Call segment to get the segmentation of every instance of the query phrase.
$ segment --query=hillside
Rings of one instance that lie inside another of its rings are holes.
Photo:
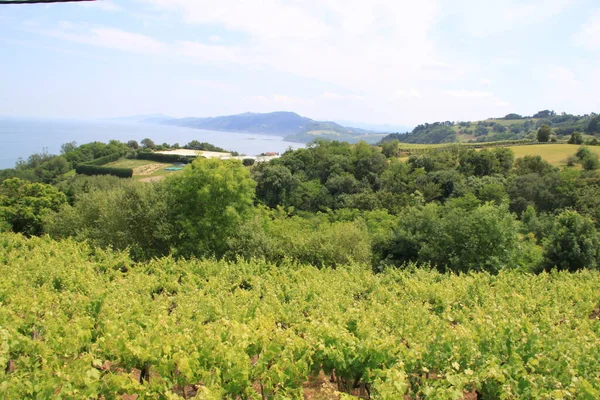
[[[365,141],[375,143],[386,135],[363,129],[345,127],[334,122],[328,121],[316,121],[292,112],[279,112],[268,113],[245,113],[236,115],[202,118],[168,118],[160,120],[150,119],[144,122],[164,124],[183,127],[216,131],[250,133],[284,136],[286,140],[306,143],[318,138],[339,140],[351,142]]]
[[[479,121],[463,121],[459,122],[449,121],[420,124],[410,132],[389,134],[382,141],[398,140],[404,143],[432,144],[461,142],[476,143],[510,140],[529,139],[535,140],[537,131],[542,125],[547,124],[552,128],[554,134],[558,140],[566,139],[575,131],[593,135],[600,134],[597,124],[590,124],[596,116],[595,114],[587,115],[557,114],[553,111],[545,110],[537,113],[530,117],[516,114],[509,114],[501,118],[491,118]]]

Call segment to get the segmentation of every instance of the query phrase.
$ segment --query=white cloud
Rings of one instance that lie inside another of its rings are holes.
[[[175,53],[188,57],[202,63],[245,63],[245,59],[241,55],[242,49],[238,48],[216,45],[209,45],[197,42],[183,41],[178,41],[175,45]]]
[[[161,56],[170,64],[197,67],[208,74],[198,80],[184,81],[188,85],[204,89],[195,92],[222,92],[219,106],[264,111],[287,108],[312,116],[394,123],[419,123],[432,120],[477,118],[496,115],[515,102],[515,112],[545,99],[542,94],[550,82],[568,82],[572,78],[581,82],[599,82],[590,72],[598,68],[570,58],[565,65],[570,71],[540,67],[547,43],[540,40],[538,47],[523,51],[519,43],[507,50],[497,46],[497,36],[523,33],[523,38],[530,38],[524,30],[551,26],[552,20],[578,0],[498,0],[492,3],[472,0],[263,0],[259,2],[248,0],[137,0],[140,17],[149,25],[143,29],[156,37],[114,28],[64,25],[47,34],[70,41],[128,52]],[[597,29],[600,25],[600,9],[573,38],[574,43],[589,48],[600,47]],[[237,87],[212,79],[215,68],[227,69],[231,76],[244,77]],[[581,92],[575,102],[597,104],[597,100]],[[260,96],[250,96],[262,82],[265,89]],[[474,43],[489,46],[489,55],[479,47],[468,47]],[[226,92],[232,90],[240,91],[234,100]],[[456,31],[468,34],[454,41]],[[590,92],[596,93],[599,85],[590,84]]]
[[[222,0],[218,2],[210,0],[144,0],[163,10],[171,10],[180,13],[188,23],[207,24],[222,24],[228,29],[246,32],[258,37],[267,38],[311,38],[323,36],[327,31],[327,25],[318,19],[306,12],[305,8],[282,1],[270,0],[265,1],[258,5],[253,1]]]
[[[71,24],[68,30],[63,22],[61,29],[42,31],[46,35],[74,42],[134,53],[145,54],[159,54],[164,52],[166,48],[164,43],[153,38],[141,34],[124,31],[119,29],[103,27],[96,27],[89,29],[78,29],[78,33],[72,29],[76,26]]]
[[[456,26],[473,36],[482,38],[533,26],[539,23],[560,15],[562,11],[575,4],[577,0],[498,0],[492,1],[454,0],[444,0],[444,9],[451,17],[457,21]]]
[[[594,12],[590,16],[586,22],[582,25],[577,33],[572,37],[576,45],[583,47],[589,50],[596,50],[600,49],[600,8]]]
[[[456,98],[468,100],[476,100],[482,102],[489,102],[495,106],[500,107],[507,107],[513,105],[509,102],[499,98],[491,92],[487,91],[469,90],[462,89],[460,90],[448,90],[443,93],[447,95]]]
[[[573,86],[581,84],[576,78],[574,72],[570,69],[563,66],[553,66],[548,68],[546,75],[547,79],[556,84],[566,85]]]
[[[438,16],[438,0],[424,0],[417,2],[406,0],[391,1],[385,0],[329,0],[320,2],[304,0],[287,1],[279,0],[267,0],[258,4],[250,1],[224,0],[217,3],[206,0],[137,0],[151,4],[163,12],[167,10],[178,14],[187,23],[209,26],[214,24],[245,35],[244,46],[211,48],[201,43],[185,42],[185,48],[178,52],[202,60],[202,54],[208,54],[207,59],[240,63],[279,71],[332,84],[355,91],[376,92],[378,96],[386,93],[389,87],[404,87],[423,78],[449,80],[455,72],[452,68],[432,78],[429,68],[433,66],[446,65],[441,58],[429,33]]]

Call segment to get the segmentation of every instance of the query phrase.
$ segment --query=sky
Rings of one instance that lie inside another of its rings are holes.
[[[252,112],[291,111],[316,119],[353,121],[376,124],[416,125],[424,122],[476,120],[516,113],[527,115],[546,109],[581,114],[600,111],[600,2],[596,0],[308,0],[100,0],[95,2],[35,5],[0,5],[0,115],[69,118],[98,118],[160,113],[176,117],[203,117]]]

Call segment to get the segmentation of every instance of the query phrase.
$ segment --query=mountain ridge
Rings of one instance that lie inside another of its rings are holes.
[[[500,118],[490,118],[478,121],[445,121],[421,124],[415,127],[412,131],[404,133],[392,133],[384,137],[383,142],[394,140],[404,143],[421,144],[464,143],[480,143],[509,140],[536,140],[538,129],[545,124],[551,128],[553,136],[558,140],[565,140],[574,132],[585,133],[592,136],[600,134],[600,124],[597,128],[591,125],[592,120],[597,119],[597,114],[593,113],[581,115],[562,113],[558,114],[549,110],[543,110],[531,116],[522,116],[518,114],[512,113]]]
[[[137,122],[167,125],[224,132],[250,133],[282,136],[286,140],[307,143],[319,138],[325,139],[345,141],[353,143],[363,140],[373,144],[384,137],[385,133],[360,128],[346,127],[332,121],[317,121],[290,111],[276,111],[268,113],[259,113],[247,112],[240,114],[212,117],[196,117],[174,118],[158,115],[153,115],[148,118],[130,117],[121,118],[118,120],[133,120],[137,118]]]

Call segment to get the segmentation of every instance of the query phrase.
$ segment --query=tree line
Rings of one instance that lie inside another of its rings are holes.
[[[393,145],[379,147],[361,143],[355,145],[339,142],[319,141],[304,149],[290,150],[270,162],[247,167],[237,160],[196,159],[182,173],[152,184],[106,176],[96,177],[74,176],[51,185],[16,177],[4,180],[0,185],[0,229],[20,232],[30,236],[46,234],[56,238],[71,237],[101,247],[128,250],[134,259],[140,261],[169,255],[185,258],[256,258],[278,263],[288,260],[326,267],[356,263],[369,264],[377,271],[414,262],[451,272],[486,271],[495,273],[505,268],[536,272],[556,268],[570,271],[585,268],[598,268],[600,260],[600,179],[597,154],[582,146],[569,162],[573,167],[558,169],[536,155],[515,160],[512,150],[505,148],[476,150],[450,146],[411,156],[405,161],[399,161]]]

